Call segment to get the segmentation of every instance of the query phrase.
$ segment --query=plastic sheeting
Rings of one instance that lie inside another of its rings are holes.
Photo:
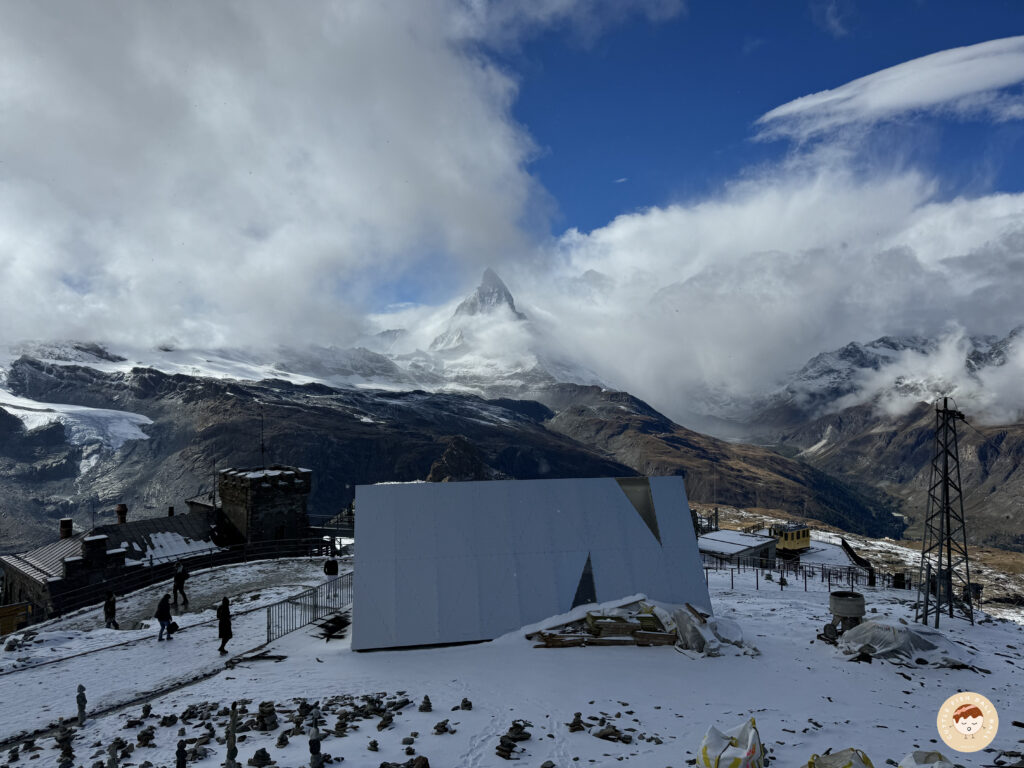
[[[903,758],[899,763],[898,768],[955,768],[954,762],[952,762],[941,753],[936,751],[915,751]]]
[[[366,485],[357,488],[352,648],[356,650],[485,640],[570,610],[589,556],[598,603],[637,593],[675,605],[689,603],[710,614],[711,609],[682,478],[658,477],[648,480],[658,536],[614,478]]]
[[[847,748],[838,752],[834,752],[824,755],[813,755],[803,768],[874,768],[873,764],[866,754],[857,748]]]
[[[838,646],[842,652],[849,655],[865,653],[872,657],[915,664],[925,664],[938,667],[970,666],[972,661],[969,651],[950,640],[938,630],[919,624],[907,624],[877,620],[870,620],[848,630],[839,638]]]
[[[712,726],[706,732],[700,747],[698,763],[702,768],[764,768],[766,755],[758,733],[755,720],[751,719],[735,727],[723,732]]]

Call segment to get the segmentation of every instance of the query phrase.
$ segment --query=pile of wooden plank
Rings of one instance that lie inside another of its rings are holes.
[[[536,640],[535,648],[557,648],[591,646],[640,646],[673,645],[678,641],[676,631],[668,631],[648,606],[638,604],[611,615],[597,614],[590,612],[582,619],[527,635],[527,639]]]

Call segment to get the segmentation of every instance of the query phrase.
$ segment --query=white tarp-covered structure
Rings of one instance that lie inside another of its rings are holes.
[[[949,639],[939,630],[920,624],[907,624],[883,620],[869,620],[849,629],[840,636],[837,647],[847,655],[865,653],[873,657],[912,664],[924,664],[940,667],[970,666],[972,662],[970,651]]]
[[[665,603],[692,605],[708,613],[712,613],[682,477],[657,477],[393,484],[357,487],[352,648],[356,650],[487,640],[589,602],[603,602],[640,592]]]

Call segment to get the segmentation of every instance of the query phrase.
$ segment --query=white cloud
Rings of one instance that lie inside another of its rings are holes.
[[[852,12],[849,2],[841,2],[841,0],[812,0],[810,8],[814,23],[836,38],[845,37],[848,33],[847,20]]]
[[[937,111],[964,116],[984,116],[997,121],[1019,119],[1024,115],[1024,96],[1005,91],[1024,82],[1024,35],[939,52],[903,63],[852,81],[836,88],[802,97],[771,110],[757,121],[761,138],[787,137],[802,141],[828,134],[848,126],[864,126],[920,112]]]
[[[689,205],[676,205],[624,216],[589,234],[570,231],[550,249],[545,272],[530,268],[510,273],[508,281],[527,315],[545,318],[546,334],[568,348],[606,381],[640,396],[684,422],[711,401],[726,402],[772,390],[816,353],[889,334],[941,334],[955,321],[973,333],[1004,334],[1024,320],[1018,297],[1024,293],[1024,195],[995,195],[942,202],[934,199],[936,182],[919,171],[861,176],[841,164],[808,170],[784,167],[732,187],[716,198]],[[1024,394],[1005,402],[1006,407],[1024,407]]]
[[[360,299],[394,278],[497,259],[530,247],[534,234],[522,223],[537,219],[546,197],[526,169],[534,151],[530,136],[509,114],[518,89],[514,78],[479,52],[481,46],[506,37],[515,23],[526,29],[549,23],[596,23],[605,5],[565,1],[516,5],[452,0],[376,0],[287,4],[262,1],[184,2],[94,6],[11,4],[0,7],[0,113],[4,114],[0,143],[0,296],[6,337],[178,338],[180,342],[240,344],[300,335],[343,342],[360,317]],[[669,11],[674,2],[649,6]]]

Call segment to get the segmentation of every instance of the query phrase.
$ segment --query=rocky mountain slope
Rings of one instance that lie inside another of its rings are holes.
[[[907,536],[919,535],[926,505],[935,426],[934,402],[949,395],[968,418],[958,425],[964,506],[973,542],[1024,551],[1024,505],[1019,501],[1024,490],[1024,424],[1013,408],[1013,365],[1019,354],[1020,328],[1003,337],[963,337],[945,340],[916,337],[884,337],[865,344],[852,343],[840,349],[813,357],[781,390],[736,414],[732,425],[743,437],[774,446],[777,450],[857,486],[875,488],[896,499],[910,526]]]
[[[52,537],[58,516],[69,515],[88,525],[93,507],[106,515],[116,502],[125,502],[138,514],[154,514],[210,488],[215,467],[260,465],[260,422],[262,417],[267,460],[313,468],[312,514],[331,516],[352,498],[354,485],[390,480],[566,477],[686,473],[694,499],[718,497],[724,502],[751,506],[759,499],[807,505],[822,519],[873,535],[899,532],[884,500],[857,491],[804,464],[760,448],[733,445],[685,430],[629,394],[580,385],[556,384],[532,390],[533,399],[485,399],[463,394],[344,389],[274,380],[249,382],[192,377],[139,368],[123,373],[21,357],[10,366],[6,389],[21,399],[132,413],[151,422],[141,427],[148,439],[127,440],[117,448],[75,445],[58,422],[29,429],[7,412],[0,441],[0,489],[7,499],[8,548]],[[82,462],[86,450],[93,451],[91,462]]]

